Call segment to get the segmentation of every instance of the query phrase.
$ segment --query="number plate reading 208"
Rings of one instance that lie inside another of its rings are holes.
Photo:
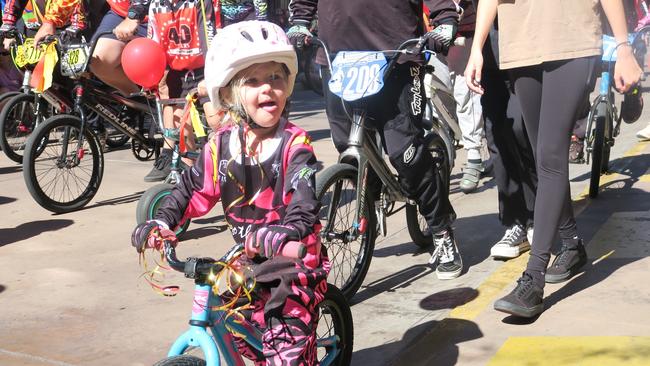
[[[332,93],[347,101],[352,101],[378,93],[383,88],[383,71],[387,63],[384,53],[371,51],[343,51],[338,53],[332,64],[332,74],[329,84],[329,88]]]

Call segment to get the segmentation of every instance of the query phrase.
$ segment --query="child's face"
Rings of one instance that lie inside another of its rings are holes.
[[[261,64],[256,64],[242,71],[243,75],[243,82],[239,91],[242,104],[248,114],[254,122],[263,127],[270,127],[274,126],[278,123],[286,104],[288,83],[288,78],[283,65],[275,62],[269,62]]]

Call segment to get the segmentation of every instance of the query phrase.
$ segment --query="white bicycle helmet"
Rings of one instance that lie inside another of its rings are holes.
[[[254,64],[272,61],[285,64],[289,71],[288,80],[288,96],[292,92],[298,70],[297,57],[294,49],[283,30],[278,25],[264,21],[243,21],[225,27],[217,32],[213,39],[206,56],[204,76],[209,98],[216,108],[222,107],[219,92],[221,88],[225,87],[238,72]]]

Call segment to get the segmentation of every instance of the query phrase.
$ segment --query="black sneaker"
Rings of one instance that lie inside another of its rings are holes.
[[[539,314],[544,311],[543,298],[543,290],[540,286],[535,285],[532,276],[524,272],[519,280],[517,280],[517,286],[507,295],[494,303],[494,309],[503,312],[513,315],[526,318],[530,318]]]
[[[167,149],[163,149],[160,154],[156,160],[152,169],[144,178],[144,182],[151,182],[164,181],[171,172],[172,158],[172,151]]]
[[[562,247],[552,264],[547,270],[545,276],[545,282],[550,283],[558,283],[566,281],[576,274],[587,262],[587,257],[584,245],[580,238],[576,246],[570,247],[567,243],[563,243]]]
[[[429,262],[431,264],[439,263],[436,269],[436,274],[438,278],[443,280],[457,278],[460,274],[463,268],[461,255],[460,254],[451,229],[447,229],[442,235],[434,234],[434,240],[435,250]]]

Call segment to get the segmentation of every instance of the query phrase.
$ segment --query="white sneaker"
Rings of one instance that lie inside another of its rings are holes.
[[[504,235],[491,249],[490,255],[494,258],[499,258],[508,259],[515,258],[531,248],[527,236],[527,230],[522,225],[515,225],[506,230]]]
[[[645,128],[637,132],[636,136],[638,137],[640,141],[650,140],[650,124],[648,124]]]

